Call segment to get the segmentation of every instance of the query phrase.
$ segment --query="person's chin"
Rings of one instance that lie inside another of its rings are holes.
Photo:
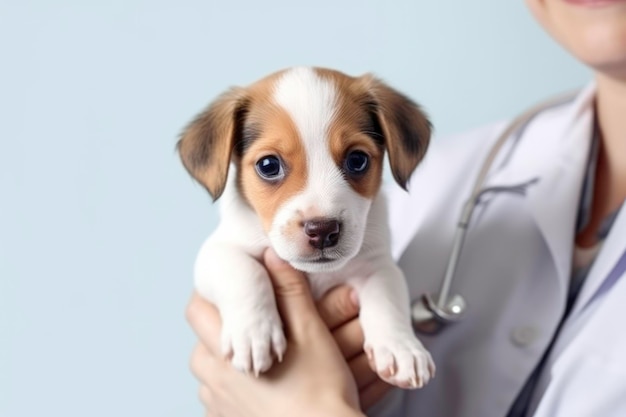
[[[625,12],[619,19],[609,18],[605,21],[600,19],[596,21],[586,21],[575,24],[567,24],[563,23],[551,31],[555,39],[563,45],[573,56],[593,70],[601,72],[626,73],[626,7]]]
[[[613,37],[607,40],[599,39],[589,39],[572,46],[571,51],[580,61],[596,72],[610,76],[624,78],[626,77],[626,24],[625,26],[622,38],[618,40]]]

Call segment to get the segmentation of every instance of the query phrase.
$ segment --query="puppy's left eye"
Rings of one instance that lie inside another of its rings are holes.
[[[353,175],[362,175],[366,172],[369,167],[369,156],[365,152],[356,150],[349,153],[346,157],[344,163],[344,168],[347,173]]]

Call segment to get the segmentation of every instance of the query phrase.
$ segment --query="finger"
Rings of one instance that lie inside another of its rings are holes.
[[[282,317],[288,333],[298,340],[305,335],[304,331],[309,329],[318,323],[323,324],[320,319],[309,289],[308,283],[303,273],[295,270],[287,263],[279,258],[271,248],[265,252],[264,261],[269,273],[275,292],[277,305]]]
[[[190,361],[190,368],[195,378],[203,385],[208,385],[208,375],[211,373],[210,358],[211,355],[206,347],[203,343],[197,343],[193,350]]]
[[[348,286],[343,285],[334,288],[321,299],[317,304],[318,311],[322,319],[326,324],[328,328],[332,330],[358,316],[359,311],[357,298],[355,290]]]
[[[392,387],[388,384],[382,380],[379,379],[374,382],[359,392],[360,406],[362,410],[366,410],[374,405],[382,399],[388,392]]]
[[[194,292],[186,308],[186,318],[193,330],[200,340],[212,354],[221,357],[220,339],[221,323],[219,313],[216,307],[204,299],[198,294]]]
[[[207,413],[207,415],[212,408],[212,398],[210,390],[206,385],[201,384],[199,390],[199,398]]]
[[[359,390],[363,389],[370,385],[379,379],[378,375],[372,370],[368,362],[368,360],[365,354],[362,354],[351,360],[350,360],[348,364],[353,376]]]
[[[190,368],[193,375],[201,384],[213,389],[219,388],[225,379],[235,375],[239,375],[227,362],[211,353],[202,342],[196,344],[192,353],[190,363]]]
[[[349,360],[354,357],[362,353],[363,353],[364,335],[359,321],[355,319],[339,327],[333,331],[333,336],[337,345],[338,345],[344,357]]]

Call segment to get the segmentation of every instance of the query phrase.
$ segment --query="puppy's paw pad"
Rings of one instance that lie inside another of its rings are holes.
[[[381,337],[380,339],[367,341],[365,345],[365,350],[370,358],[370,363],[375,372],[385,381],[402,388],[420,388],[427,384],[435,374],[435,366],[430,354],[412,334],[404,337]]]
[[[275,359],[281,362],[286,348],[286,341],[280,320],[276,317],[275,319],[241,320],[224,321],[222,333],[222,350],[225,356],[230,358],[231,363],[234,368],[245,373],[252,373],[257,376],[270,368]]]

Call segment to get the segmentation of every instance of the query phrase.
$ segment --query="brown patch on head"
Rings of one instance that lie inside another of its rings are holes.
[[[369,156],[369,167],[365,174],[358,176],[351,176],[344,172],[346,179],[355,191],[364,197],[372,199],[378,193],[382,179],[384,151],[384,143],[382,135],[375,131],[376,126],[373,120],[369,103],[371,101],[367,91],[363,90],[357,79],[332,70],[317,69],[318,73],[323,77],[330,79],[337,89],[337,105],[334,118],[329,128],[329,149],[338,167],[343,170],[345,161],[348,154],[354,151],[361,151]]]
[[[340,92],[339,109],[333,128],[337,133],[346,126],[350,126],[349,131],[353,131],[355,126],[360,126],[360,132],[366,134],[359,141],[369,136],[370,142],[383,144],[389,154],[389,162],[394,179],[401,187],[406,189],[407,183],[411,175],[424,156],[430,142],[431,128],[430,122],[420,107],[408,97],[369,74],[355,78],[331,70],[317,69],[318,73],[333,80]],[[346,146],[340,143],[351,135],[336,133],[331,136],[331,145],[334,155]],[[362,191],[375,189],[371,184],[361,187]]]
[[[318,74],[332,81],[338,90],[336,116],[330,128],[329,145],[332,154],[338,166],[342,167],[347,154],[353,150],[361,150],[370,156],[370,165],[368,173],[358,178],[347,177],[354,189],[360,194],[366,197],[373,197],[380,187],[383,165],[382,160],[385,147],[388,152],[391,170],[397,183],[405,189],[409,178],[427,150],[431,133],[431,125],[419,106],[407,97],[370,75],[354,78],[336,71],[317,68]]]
[[[177,146],[183,163],[188,172],[209,191],[215,201],[220,197],[225,187],[230,163],[234,162],[237,166],[238,184],[244,195],[253,206],[258,201],[264,202],[259,209],[264,213],[271,211],[268,206],[276,206],[281,195],[289,192],[298,175],[291,175],[286,187],[264,182],[256,175],[254,166],[259,157],[277,153],[287,164],[289,169],[306,175],[303,152],[298,138],[297,130],[284,110],[280,109],[273,101],[272,95],[275,82],[285,71],[281,71],[270,75],[246,88],[235,87],[220,96],[190,122],[183,132]],[[275,192],[278,188],[282,189],[280,193]]]
[[[249,115],[249,121],[259,127],[259,136],[246,148],[239,165],[239,186],[243,195],[259,216],[265,230],[269,230],[277,210],[290,198],[302,190],[305,186],[307,179],[307,167],[305,150],[299,136],[297,129],[289,115],[281,108],[268,99],[261,102],[258,107],[252,106]],[[269,155],[276,155],[282,162],[285,175],[283,180],[275,182],[264,180],[257,174],[256,165],[259,160]]]

